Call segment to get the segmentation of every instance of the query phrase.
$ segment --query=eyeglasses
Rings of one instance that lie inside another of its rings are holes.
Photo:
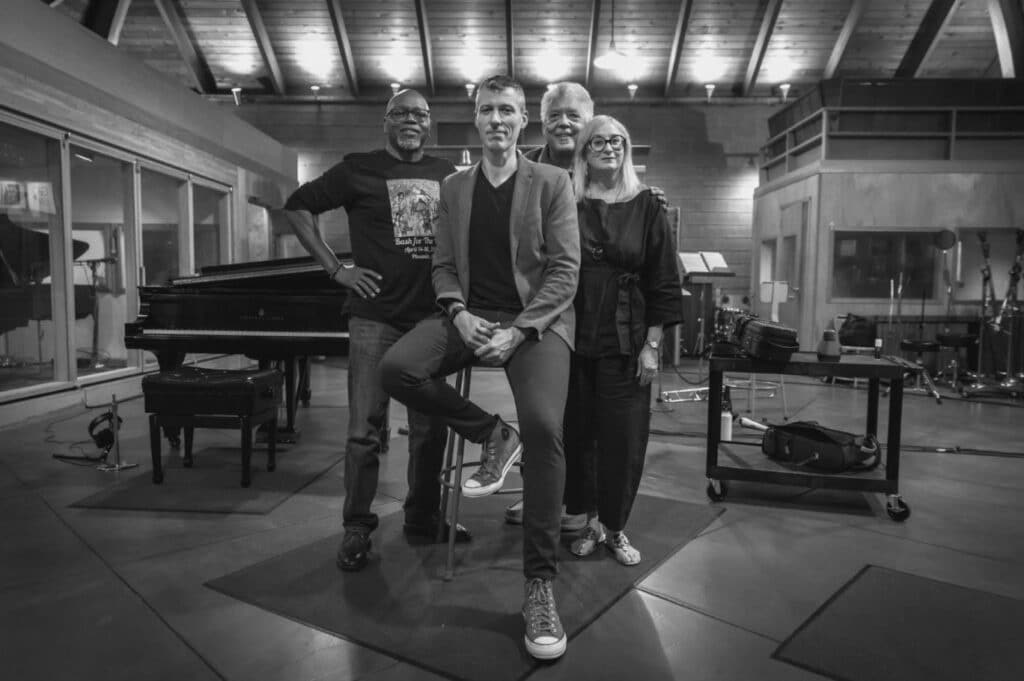
[[[385,112],[385,117],[392,122],[401,122],[412,116],[416,122],[422,124],[427,123],[430,119],[430,112],[426,110],[420,109],[395,108]]]
[[[607,146],[616,151],[623,149],[625,142],[625,138],[620,135],[614,135],[607,138],[596,136],[591,138],[587,143],[591,150],[598,152],[602,151]]]

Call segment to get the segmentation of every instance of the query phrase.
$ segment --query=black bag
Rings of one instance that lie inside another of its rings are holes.
[[[848,313],[838,332],[838,338],[841,345],[861,347],[873,347],[877,333],[876,324],[868,318]]]
[[[769,361],[787,362],[798,348],[796,329],[773,322],[750,316],[743,316],[736,321],[734,333],[736,343],[748,356],[759,359]]]
[[[877,439],[872,435],[860,436],[822,426],[815,422],[801,421],[775,426],[770,426],[763,436],[762,451],[769,457],[781,463],[828,473],[840,473],[873,470],[881,461],[881,451]]]

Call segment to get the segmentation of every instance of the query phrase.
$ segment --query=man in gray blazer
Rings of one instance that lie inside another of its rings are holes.
[[[524,610],[526,648],[535,658],[554,659],[565,653],[566,639],[555,605],[552,582],[557,572],[561,506],[565,477],[562,425],[575,320],[572,303],[577,287],[580,252],[576,205],[567,172],[554,166],[530,162],[517,152],[517,139],[527,120],[524,91],[518,82],[503,75],[486,78],[477,90],[475,123],[483,144],[482,162],[448,177],[442,184],[432,274],[435,296],[443,313],[423,321],[391,347],[380,363],[384,390],[411,408],[443,418],[457,433],[482,446],[481,464],[462,488],[466,496],[484,496],[500,489],[507,473],[526,448],[523,464],[524,503],[523,568],[526,579]],[[497,415],[491,415],[461,395],[443,379],[473,362],[504,368],[511,387],[523,436]]]

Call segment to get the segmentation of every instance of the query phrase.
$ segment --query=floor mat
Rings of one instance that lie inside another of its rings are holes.
[[[266,450],[260,446],[253,451],[251,469],[251,487],[241,488],[241,455],[238,447],[209,447],[195,453],[193,468],[185,468],[177,455],[164,455],[164,483],[153,485],[151,466],[148,460],[140,463],[139,473],[118,484],[71,504],[72,507],[155,511],[266,514],[322,475],[343,457],[339,448],[323,446],[297,446],[286,449],[278,447],[276,471],[266,472]]]
[[[875,566],[866,566],[777,649],[773,657],[841,681],[961,681],[965,679],[1006,680],[1019,679],[1024,665],[1019,626],[1024,619],[1024,601]]]
[[[209,587],[276,613],[454,679],[498,681],[523,679],[537,664],[524,650],[521,610],[523,595],[521,528],[503,523],[503,512],[508,496],[463,501],[461,522],[475,532],[471,544],[457,546],[455,579],[449,583],[441,580],[446,545],[412,544],[401,534],[402,513],[385,517],[374,535],[370,565],[359,573],[342,573],[335,566],[335,554],[341,536],[327,538],[207,583]],[[577,559],[563,548],[555,591],[560,617],[570,639],[632,588],[645,575],[699,533],[721,511],[712,507],[639,495],[629,525],[629,537],[644,556],[640,566],[622,567],[604,547],[585,559]]]

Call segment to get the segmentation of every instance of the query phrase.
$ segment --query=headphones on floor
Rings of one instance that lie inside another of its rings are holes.
[[[113,413],[109,411],[98,416],[91,421],[88,427],[88,431],[89,435],[98,448],[107,453],[113,446],[115,441],[113,427]],[[118,429],[123,423],[123,419],[118,416]]]

